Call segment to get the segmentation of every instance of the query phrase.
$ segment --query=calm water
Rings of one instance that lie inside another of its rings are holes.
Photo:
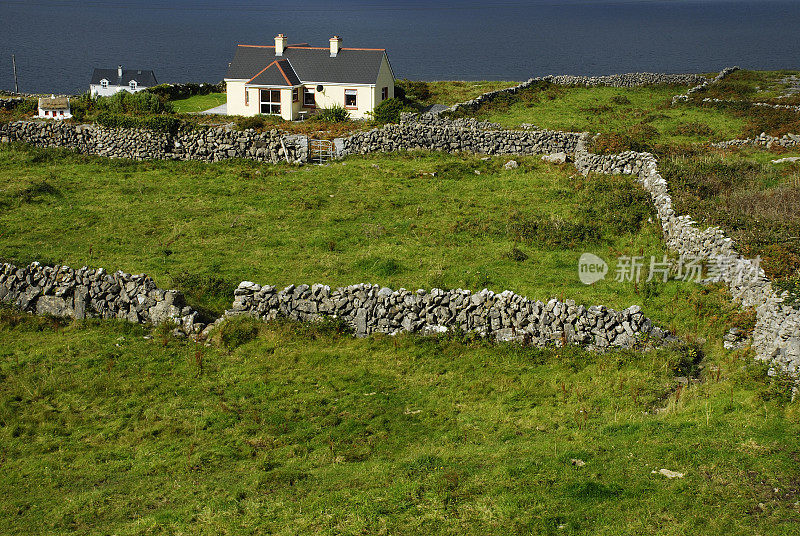
[[[634,71],[689,72],[714,71],[729,65],[763,69],[800,68],[800,1],[773,0],[637,1],[457,1],[352,0],[284,2],[241,0],[223,1],[82,0],[0,0],[0,89],[13,89],[11,54],[16,54],[21,92],[77,92],[87,90],[92,68],[122,65],[132,68],[152,68],[160,81],[221,81],[236,43],[271,44],[275,33],[286,33],[291,42],[305,41],[324,47],[332,34],[342,35],[346,46],[387,47],[396,76],[415,79],[521,79],[544,74],[603,74]]]

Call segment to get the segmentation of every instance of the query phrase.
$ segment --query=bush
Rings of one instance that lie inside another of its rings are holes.
[[[335,104],[331,106],[323,108],[314,116],[314,119],[325,122],[332,123],[346,122],[349,118],[349,111],[341,105]]]
[[[383,124],[388,123],[399,123],[400,119],[400,114],[404,112],[413,112],[415,109],[397,98],[391,98],[383,101],[376,107],[372,113],[372,116],[375,121]]]
[[[589,150],[598,154],[614,154],[628,150],[640,152],[652,152],[655,140],[659,136],[659,131],[650,125],[645,123],[641,123],[631,128],[626,134],[614,133],[609,133],[601,134],[594,139],[590,145]]]
[[[152,114],[173,113],[172,103],[164,102],[155,95],[151,93],[144,91],[136,93],[130,93],[126,91],[122,91],[108,97],[99,97],[96,99],[95,106],[99,112],[108,112],[118,114]]]
[[[136,117],[125,115],[106,112],[101,112],[96,119],[97,124],[110,128],[131,128],[146,129],[175,134],[185,124],[175,117],[161,115],[157,116],[143,117]]]
[[[197,83],[173,84],[162,84],[148,88],[144,92],[152,93],[164,101],[176,100],[189,98],[198,95],[206,95],[212,93],[224,93],[226,89],[224,81],[217,84]]]
[[[573,222],[559,218],[545,219],[537,218],[523,219],[517,215],[512,215],[507,226],[507,236],[513,240],[533,243],[552,248],[570,248],[580,244],[595,243],[601,239],[601,232],[596,223]]]
[[[244,130],[248,129],[259,130],[265,127],[266,121],[263,116],[253,116],[251,117],[241,117],[236,119],[236,124],[239,129]]]
[[[406,79],[402,79],[395,82],[395,93],[398,98],[408,101],[416,101],[420,102],[425,101],[431,97],[431,93],[429,83],[422,81],[414,81]]]
[[[626,96],[622,95],[617,95],[613,97],[612,97],[611,101],[613,104],[622,105],[627,105],[631,103],[629,99]]]

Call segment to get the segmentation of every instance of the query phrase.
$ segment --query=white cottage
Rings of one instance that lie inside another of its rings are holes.
[[[92,77],[90,84],[90,92],[92,97],[101,96],[110,96],[121,91],[126,91],[133,93],[158,85],[156,78],[152,70],[145,70],[123,69],[122,65],[119,65],[116,70],[112,69],[103,69],[95,68]]]
[[[48,119],[67,119],[72,117],[70,108],[69,99],[66,97],[55,97],[54,95],[49,98],[39,98],[38,103],[38,117]]]
[[[340,36],[332,36],[327,47],[312,47],[306,43],[289,45],[286,36],[278,34],[274,46],[238,45],[225,79],[227,90],[227,115],[252,116],[262,114],[277,115],[287,120],[292,120],[312,114],[318,109],[336,104],[345,107],[353,118],[366,118],[380,102],[394,96],[394,77],[385,48],[344,48]]]

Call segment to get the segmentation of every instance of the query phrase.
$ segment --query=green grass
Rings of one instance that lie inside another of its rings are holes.
[[[0,149],[0,256],[24,263],[34,260],[78,266],[89,265],[152,275],[161,287],[181,287],[194,305],[220,312],[230,305],[232,290],[241,279],[276,285],[324,283],[335,287],[368,281],[396,288],[454,288],[512,290],[533,299],[570,298],[585,304],[601,304],[620,309],[636,304],[660,323],[686,334],[721,335],[722,325],[699,322],[705,304],[692,298],[696,286],[678,282],[644,285],[615,281],[616,258],[621,255],[661,258],[665,249],[649,198],[631,179],[600,177],[581,180],[569,166],[546,165],[538,158],[519,158],[519,169],[503,170],[504,158],[482,159],[478,157],[420,153],[355,157],[326,166],[263,165],[242,160],[217,163],[115,161],[44,150],[4,147]],[[611,275],[590,287],[577,278],[577,259],[588,250],[608,260]],[[514,246],[528,256],[524,261],[514,260]]]
[[[451,105],[473,99],[478,96],[488,92],[515,86],[519,82],[506,81],[413,81],[400,79],[396,81],[396,87],[395,94],[404,93],[406,97],[412,104],[422,107],[434,104]]]
[[[512,128],[528,123],[545,129],[610,133],[623,133],[638,125],[646,124],[657,130],[656,143],[683,143],[724,140],[738,137],[744,125],[743,121],[717,109],[690,105],[671,106],[671,98],[686,88],[671,86],[662,86],[639,88],[619,88],[603,87],[591,88],[549,86],[545,89],[531,89],[507,101],[496,101],[484,106],[476,115],[481,118]],[[697,133],[697,125],[705,127]]]
[[[143,328],[119,322],[85,321],[68,325],[0,311],[0,440],[3,464],[0,489],[0,533],[9,534],[669,534],[796,534],[798,515],[800,406],[788,402],[785,385],[766,378],[762,367],[732,352],[682,389],[677,378],[693,360],[686,349],[595,354],[574,350],[533,350],[514,346],[411,337],[358,339],[330,334],[323,328],[278,323],[258,328],[260,336],[230,351],[150,336]],[[673,481],[652,472],[664,468],[686,474]]]
[[[205,95],[198,95],[184,99],[176,100],[171,101],[176,113],[188,113],[204,111],[226,103],[226,93],[212,93]]]

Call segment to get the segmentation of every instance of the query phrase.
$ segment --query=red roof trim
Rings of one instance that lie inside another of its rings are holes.
[[[276,64],[281,73],[289,86],[293,86],[289,79],[283,70],[279,62],[277,61],[275,61]]]
[[[266,67],[249,80],[248,81],[247,83],[250,83],[261,74],[271,67],[272,65],[277,63],[277,60],[271,63]]]

